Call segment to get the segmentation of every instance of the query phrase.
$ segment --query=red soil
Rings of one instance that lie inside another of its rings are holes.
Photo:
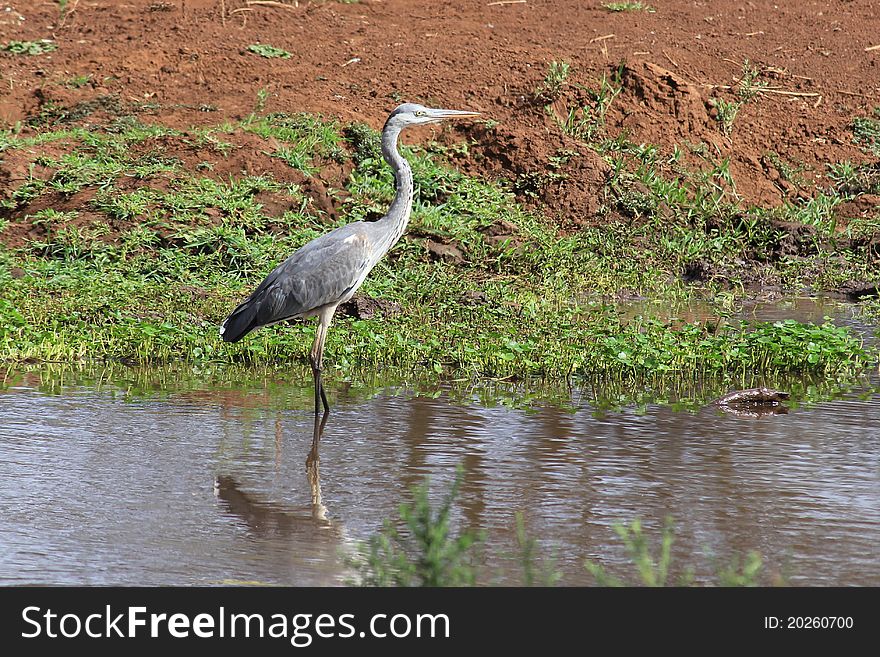
[[[380,127],[389,110],[403,100],[482,112],[498,126],[466,125],[444,128],[437,138],[464,133],[476,141],[459,165],[471,171],[512,179],[548,170],[548,159],[563,149],[579,149],[583,155],[565,170],[565,177],[545,188],[536,203],[566,225],[593,221],[607,166],[567,136],[534,96],[552,60],[572,62],[571,77],[553,109],[563,117],[598,79],[621,68],[623,87],[606,118],[609,135],[625,128],[633,141],[654,143],[667,153],[677,144],[705,142],[719,159],[729,157],[738,192],[748,201],[768,205],[811,194],[823,183],[826,163],[844,160],[865,161],[868,157],[853,144],[849,124],[854,116],[869,115],[880,99],[880,29],[880,2],[846,0],[721,2],[685,0],[652,0],[656,12],[608,12],[599,0],[531,0],[502,4],[481,0],[438,0],[428,3],[385,0],[261,3],[244,0],[69,0],[63,17],[56,2],[10,0],[0,3],[0,42],[52,38],[59,49],[33,57],[0,52],[0,127],[38,114],[48,103],[68,107],[104,96],[154,105],[151,119],[179,128],[237,119],[255,110],[258,90],[267,89],[266,111],[315,112]],[[722,133],[709,100],[713,95],[731,100],[745,59],[760,67],[773,92],[761,93],[741,109],[729,138]],[[785,180],[768,151],[803,169],[801,183]],[[254,43],[268,44],[291,52],[290,59],[266,59],[247,50]],[[88,74],[90,81],[77,90],[62,82]],[[100,106],[87,120],[98,123],[104,110]]]

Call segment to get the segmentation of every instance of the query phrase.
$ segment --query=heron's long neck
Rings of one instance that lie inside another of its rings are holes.
[[[396,186],[396,194],[387,214],[380,222],[385,222],[388,226],[384,232],[389,238],[389,243],[385,246],[385,250],[390,249],[402,235],[406,228],[410,217],[413,201],[413,178],[411,168],[407,161],[398,151],[398,139],[401,129],[398,127],[386,126],[382,134],[382,150],[384,158],[394,171]]]

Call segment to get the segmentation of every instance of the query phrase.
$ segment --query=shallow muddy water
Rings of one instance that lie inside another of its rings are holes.
[[[634,299],[614,304],[624,319],[631,319],[637,316],[651,317],[666,322],[770,322],[790,320],[806,323],[822,324],[828,318],[833,319],[836,325],[845,326],[869,342],[873,342],[875,338],[875,328],[858,319],[858,306],[830,296],[780,296],[776,294],[768,294],[764,297],[750,298],[735,304],[730,308],[724,310],[723,305],[692,297],[684,300]]]
[[[625,578],[634,573],[612,525],[640,517],[655,541],[665,515],[676,521],[675,563],[695,568],[697,580],[712,581],[713,566],[754,549],[762,555],[768,573],[785,575],[791,584],[880,586],[880,395],[865,388],[838,393],[832,401],[793,403],[789,413],[752,418],[727,415],[710,406],[690,412],[652,404],[601,413],[585,392],[574,390],[565,406],[538,402],[523,410],[496,402],[516,398],[516,390],[443,388],[419,394],[400,387],[331,388],[332,412],[315,453],[309,386],[286,383],[276,375],[221,382],[209,376],[143,372],[130,379],[123,373],[59,376],[45,371],[8,375],[0,394],[0,584],[184,584],[261,583],[304,585],[343,584],[349,576],[341,555],[377,531],[427,474],[431,479],[432,499],[439,501],[463,463],[465,478],[454,511],[455,523],[486,531],[482,579],[502,583],[519,583],[513,514],[522,511],[528,531],[563,574],[562,584],[592,584],[582,562],[588,557]]]

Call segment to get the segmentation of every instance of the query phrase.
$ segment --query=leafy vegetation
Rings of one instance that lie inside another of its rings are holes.
[[[652,553],[649,536],[645,534],[640,519],[633,520],[628,526],[620,522],[614,526],[614,530],[624,545],[637,574],[637,578],[628,581],[609,574],[602,565],[592,560],[587,560],[585,566],[598,585],[616,587],[631,585],[642,585],[650,587],[677,586],[689,586],[694,584],[694,570],[692,566],[684,567],[679,578],[674,583],[669,579],[672,566],[672,548],[675,538],[673,518],[667,517],[661,532],[659,549],[656,555]],[[715,560],[715,584],[724,587],[749,587],[762,585],[763,561],[759,553],[750,550],[745,556],[733,555],[728,563]],[[784,580],[776,578],[771,583],[784,584]]]
[[[467,529],[452,535],[450,528],[450,512],[463,478],[463,469],[459,466],[455,481],[435,513],[429,501],[427,480],[412,490],[413,502],[400,505],[400,523],[386,520],[382,530],[358,546],[356,554],[348,559],[348,565],[355,573],[351,583],[366,586],[469,586],[485,579],[479,568],[478,551],[483,540],[481,536]],[[661,533],[659,550],[655,557],[640,519],[633,520],[629,525],[619,523],[613,528],[624,545],[636,574],[635,579],[625,580],[608,573],[603,565],[593,560],[586,560],[585,567],[599,586],[690,586],[695,584],[694,569],[690,564],[680,567],[681,576],[674,581],[669,578],[673,568],[672,548],[675,536],[673,519],[667,518]],[[516,549],[521,570],[520,581],[525,586],[564,584],[563,576],[554,566],[552,560],[543,559],[536,541],[527,535],[521,513],[516,516]],[[723,586],[755,586],[763,583],[763,561],[757,552],[752,551],[743,556],[733,555],[728,562],[715,559],[715,580],[705,584]],[[514,580],[514,573],[503,573],[508,582]]]
[[[853,198],[861,194],[880,194],[880,164],[856,164],[849,160],[841,162],[828,164],[828,178],[833,182],[833,191],[844,198]]]
[[[599,211],[605,231],[616,236],[604,241],[631,240],[631,253],[647,267],[666,266],[704,284],[732,289],[760,282],[796,289],[808,285],[814,289],[835,289],[849,280],[869,280],[875,277],[876,255],[870,244],[880,225],[879,212],[840,216],[845,201],[878,189],[876,165],[845,162],[828,164],[828,178],[832,186],[773,208],[746,205],[738,194],[728,158],[721,158],[708,143],[684,144],[665,152],[653,144],[631,142],[625,131],[611,135],[605,123],[622,88],[620,67],[593,88],[572,84],[577,90],[546,109],[554,115],[564,132],[601,156],[609,168]],[[563,162],[548,161],[548,171],[515,184],[519,192],[540,197],[544,186],[563,180],[583,156],[573,151]],[[758,81],[760,70],[745,61],[734,103],[744,104],[759,93],[763,83]],[[803,167],[768,151],[763,160],[799,188],[804,185]],[[654,257],[642,259],[645,249]],[[583,104],[584,94],[591,102]],[[614,221],[622,217],[623,225]]]
[[[589,143],[593,142],[605,133],[605,117],[614,100],[621,91],[620,70],[618,70],[611,80],[604,74],[601,80],[598,90],[586,89],[592,103],[578,107],[570,108],[562,126],[563,132],[576,139]]]
[[[4,50],[14,54],[31,55],[39,55],[51,52],[57,49],[57,45],[51,40],[47,39],[43,39],[38,41],[20,41],[12,40],[0,46],[0,50]]]
[[[602,7],[609,11],[614,12],[643,11],[652,13],[656,11],[654,8],[648,5],[638,1],[629,1],[625,2],[615,2],[603,3]]]
[[[716,110],[716,117],[726,135],[730,135],[736,118],[743,106],[754,98],[767,83],[757,81],[761,73],[760,68],[752,66],[747,59],[743,63],[740,79],[737,86],[734,100],[727,100],[721,97],[716,97],[709,100]]]
[[[286,59],[291,57],[291,53],[287,51],[268,44],[262,44],[258,43],[256,44],[252,44],[248,46],[248,51],[252,52],[265,58],[281,58]]]
[[[674,539],[674,532],[672,518],[667,518],[661,536],[660,553],[656,558],[652,555],[648,541],[642,530],[641,521],[636,519],[628,526],[621,524],[615,525],[614,529],[624,544],[638,572],[641,582],[648,586],[655,587],[661,587],[667,584],[671,559],[671,550]],[[604,568],[599,564],[588,559],[584,565],[594,577],[600,586],[623,586],[622,581],[607,574]],[[687,583],[692,577],[689,572],[683,583]]]
[[[566,61],[557,61],[553,60],[550,64],[544,79],[540,86],[534,92],[534,98],[538,101],[545,104],[551,103],[559,97],[563,88],[567,81],[570,74],[571,64]]]
[[[836,235],[836,195],[772,211],[740,207],[727,163],[703,154],[707,167],[695,170],[647,145],[608,136],[602,120],[620,87],[613,75],[587,96],[593,101],[577,115],[588,128],[577,134],[608,161],[610,170],[602,211],[619,213],[623,219],[560,236],[556,226],[523,210],[504,186],[462,175],[448,163],[458,152],[450,147],[406,147],[418,188],[410,232],[372,272],[362,291],[400,309],[362,318],[340,316],[328,340],[326,363],[341,375],[379,368],[473,377],[601,378],[662,388],[670,378],[714,377],[723,382],[752,370],[771,376],[804,371],[827,377],[854,376],[876,359],[876,350],[835,324],[743,323],[726,319],[724,289],[734,286],[731,262],[764,260],[769,271],[794,286],[808,273],[814,286],[824,282],[800,260],[784,261],[774,255],[784,237],[771,222],[778,217],[813,227],[811,248],[822,254],[825,238]],[[0,201],[2,235],[22,235],[20,247],[0,251],[0,357],[8,361],[113,359],[126,362],[303,363],[315,331],[310,322],[264,330],[233,346],[220,341],[216,327],[228,311],[284,257],[312,238],[345,222],[382,216],[393,194],[393,176],[381,157],[377,132],[359,124],[345,126],[312,115],[256,112],[239,122],[181,132],[123,115],[100,131],[71,127],[61,117],[34,131],[0,133],[0,151],[31,173]],[[717,294],[717,310],[704,320],[681,322],[633,316],[602,300],[622,289],[650,292],[671,300],[694,294],[677,276],[697,263],[706,268],[709,299]],[[325,190],[340,216],[330,216],[304,182],[320,171],[345,165],[351,173]],[[262,176],[235,174],[231,164],[245,148],[255,151],[264,160]],[[871,264],[855,256],[833,272],[842,280],[858,278]],[[457,247],[459,260],[438,258],[426,248],[426,239]],[[564,68],[558,65],[549,88],[562,87]],[[559,168],[580,156],[573,151],[559,155]]]
[[[852,120],[850,127],[853,133],[853,141],[875,157],[880,157],[880,107],[875,107],[873,117],[857,117]]]
[[[83,74],[79,75],[76,75],[69,78],[63,82],[64,86],[75,89],[83,88],[90,83],[92,79],[90,74]]]
[[[429,502],[427,480],[412,491],[413,502],[400,504],[400,520],[406,529],[400,529],[387,519],[382,531],[360,546],[358,555],[348,563],[359,573],[357,584],[369,586],[460,586],[475,584],[475,568],[472,561],[472,548],[479,540],[478,534],[464,530],[454,537],[450,532],[450,513],[453,502],[458,493],[463,476],[463,469],[459,467],[454,483],[435,513]]]

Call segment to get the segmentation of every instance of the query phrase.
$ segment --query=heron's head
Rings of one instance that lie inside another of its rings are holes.
[[[477,112],[430,108],[414,103],[406,103],[397,107],[389,116],[385,126],[403,127],[433,123],[448,119],[475,117],[481,115]]]

